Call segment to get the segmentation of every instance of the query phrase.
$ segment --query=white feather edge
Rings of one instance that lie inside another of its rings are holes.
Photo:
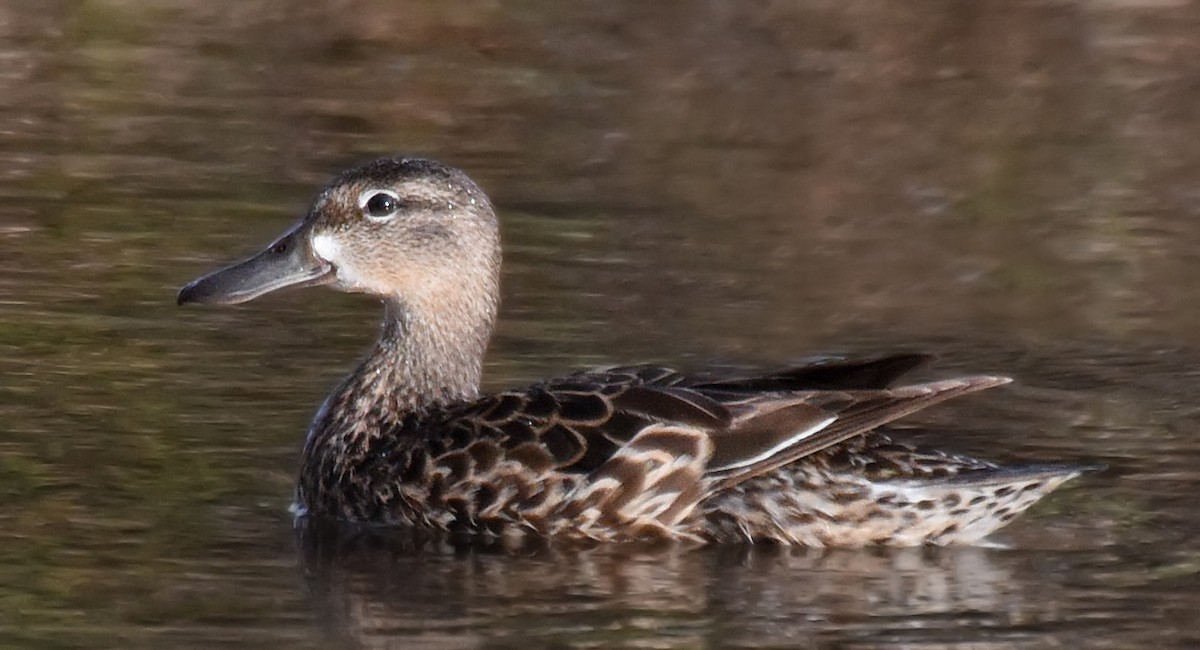
[[[752,465],[769,458],[823,430],[839,418],[835,414],[787,438],[765,451],[755,456],[740,461],[734,464],[725,465],[719,468],[722,472]]]

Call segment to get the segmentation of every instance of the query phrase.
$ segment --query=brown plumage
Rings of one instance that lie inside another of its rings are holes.
[[[1004,377],[976,376],[891,388],[897,377],[928,360],[919,354],[855,361],[826,358],[774,373],[750,376],[686,375],[660,366],[632,366],[581,372],[526,388],[485,396],[478,395],[482,358],[495,319],[500,259],[496,217],[484,194],[462,172],[425,160],[384,159],[339,176],[321,193],[304,221],[253,259],[199,279],[181,290],[179,302],[241,302],[285,286],[322,284],[381,297],[386,305],[383,333],[367,359],[331,394],[313,422],[304,449],[296,496],[301,514],[496,536],[537,535],[612,541],[652,537],[709,541],[764,540],[813,545],[907,544],[973,542],[1007,521],[1085,467],[1050,465],[1008,467],[903,445],[878,430],[898,418],[953,397],[1007,383]]]

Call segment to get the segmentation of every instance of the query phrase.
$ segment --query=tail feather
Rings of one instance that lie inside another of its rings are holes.
[[[923,478],[918,481],[923,485],[981,489],[991,487],[1003,486],[1015,483],[1043,480],[1069,480],[1085,473],[1102,471],[1107,467],[1102,464],[1078,464],[1041,463],[1010,466],[1000,466],[994,469],[961,473],[956,475],[933,479]]]
[[[1005,525],[1068,480],[1097,467],[1049,464],[978,469],[947,480],[907,479],[873,481],[861,475],[835,475],[799,462],[749,479],[700,503],[696,512],[697,527],[712,541],[769,541],[810,546],[919,545],[973,544]]]

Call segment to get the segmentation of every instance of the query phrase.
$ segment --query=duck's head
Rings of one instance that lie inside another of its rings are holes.
[[[301,221],[258,254],[242,262],[194,280],[178,293],[177,303],[238,304],[287,287],[326,285],[339,290],[375,295],[404,311],[431,312],[424,315],[444,320],[485,320],[489,330],[495,313],[500,262],[498,223],[486,195],[463,172],[433,161],[409,158],[384,158],[339,175],[320,192]]]

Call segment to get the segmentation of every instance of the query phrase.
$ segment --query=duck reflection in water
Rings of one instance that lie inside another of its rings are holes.
[[[1034,558],[976,546],[840,549],[819,549],[766,544],[713,546],[702,549],[662,541],[619,544],[559,544],[528,536],[519,547],[477,536],[459,537],[433,531],[304,519],[296,526],[306,583],[315,611],[329,633],[353,648],[413,647],[432,648],[502,647],[505,639],[549,647],[821,647],[846,642],[855,647],[974,648],[986,640],[1004,647],[1027,644],[1030,625],[1057,623],[1062,615],[1053,607],[1064,587]]]

